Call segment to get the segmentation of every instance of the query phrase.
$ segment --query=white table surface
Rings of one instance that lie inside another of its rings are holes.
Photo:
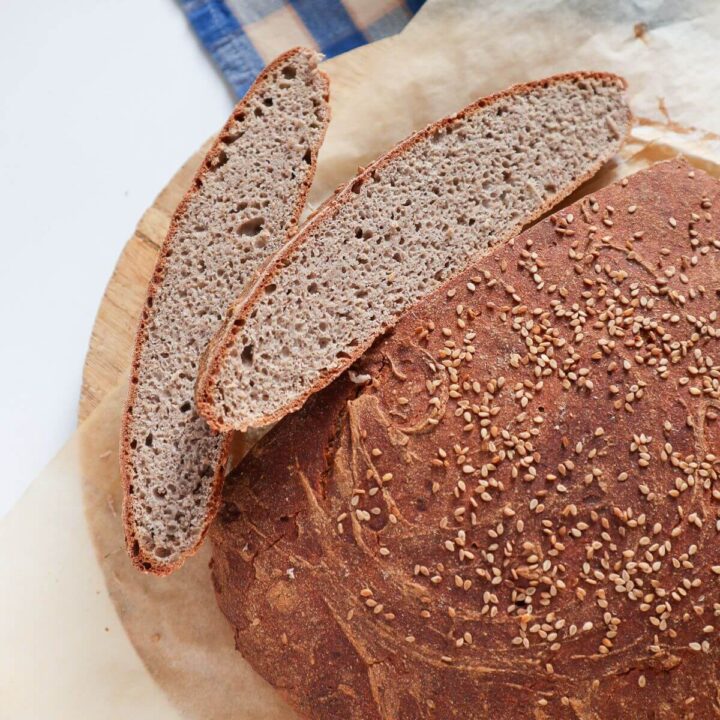
[[[0,446],[3,462],[0,480],[0,515],[4,514],[75,429],[83,360],[98,304],[119,253],[141,215],[184,160],[221,125],[233,104],[231,93],[193,35],[178,5],[172,0],[2,0],[0,7],[0,300],[3,336],[1,356]]]

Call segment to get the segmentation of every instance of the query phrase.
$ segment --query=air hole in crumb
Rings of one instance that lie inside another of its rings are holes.
[[[266,285],[264,289],[264,290],[266,294],[270,294],[274,292],[277,288],[277,285],[273,283],[269,283],[271,284]]]
[[[263,100],[263,104],[268,107],[274,106],[273,105],[273,99],[269,97],[264,99]]]
[[[244,347],[241,353],[241,360],[243,364],[247,366],[252,365],[253,360],[254,348],[253,344],[249,344]]]
[[[180,411],[184,413],[190,411],[192,406],[191,402],[187,401],[180,406]]]
[[[130,448],[132,449],[136,449],[137,445],[137,442],[134,438],[130,443]]]
[[[153,443],[153,434],[149,432],[145,439],[145,445],[149,447],[152,447]]]
[[[312,151],[309,149],[307,149],[302,159],[304,163],[311,164],[312,162]]]
[[[264,114],[262,108],[258,107],[257,106],[254,110],[254,115],[260,117],[262,117]]]
[[[224,144],[229,145],[235,142],[241,135],[240,131],[235,131],[231,130],[221,136],[221,140]]]
[[[556,185],[553,183],[547,183],[543,186],[546,191],[551,193],[555,193],[557,189]]]
[[[350,188],[352,192],[358,194],[363,184],[363,179],[359,178],[352,183],[351,188]]]
[[[288,79],[292,79],[296,77],[297,72],[295,67],[290,65],[283,67],[282,72],[283,76]]]
[[[138,556],[140,552],[139,541],[135,540],[132,545],[132,553],[134,556]]]
[[[359,239],[362,238],[363,234],[362,228],[358,227],[355,231],[355,237]]]
[[[265,218],[261,216],[260,217],[252,218],[241,224],[238,228],[238,234],[246,236],[254,237],[260,233],[265,223]]]
[[[171,554],[171,549],[164,547],[157,547],[153,553],[159,558],[168,558]]]
[[[318,284],[314,282],[309,285],[307,289],[310,294],[317,294],[319,290],[318,285]]]
[[[329,338],[324,337],[320,337],[322,338],[319,338],[318,343],[320,348],[323,349],[328,345],[330,341]]]

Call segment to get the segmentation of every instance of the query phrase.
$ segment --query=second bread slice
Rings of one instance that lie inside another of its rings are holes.
[[[414,135],[362,172],[317,213],[267,270],[249,295],[234,307],[203,358],[196,394],[197,407],[215,429],[226,430],[265,425],[300,407],[307,397],[328,383],[353,362],[381,334],[395,323],[403,311],[465,266],[469,260],[488,247],[508,239],[576,189],[619,149],[632,123],[622,78],[605,73],[573,73],[519,86],[480,101]]]

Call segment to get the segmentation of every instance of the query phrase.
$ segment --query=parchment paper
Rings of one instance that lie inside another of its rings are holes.
[[[121,494],[117,463],[119,421],[125,386],[111,392],[0,525],[0,718],[234,718],[238,720],[290,720],[297,717],[233,649],[232,632],[215,606],[205,548],[173,576],[161,580],[134,572],[124,551],[119,512]],[[332,82],[333,119],[311,197],[316,204],[361,165],[412,131],[480,96],[511,84],[568,69],[611,69],[628,77],[638,124],[618,163],[608,166],[592,183],[596,186],[681,152],[696,165],[720,177],[720,140],[711,131],[720,131],[720,75],[716,71],[715,39],[720,35],[720,7],[711,2],[663,2],[627,3],[565,2],[542,0],[524,11],[519,2],[446,2],[430,2],[402,34],[326,63]]]
[[[430,0],[401,34],[361,48],[325,64],[332,80],[331,97],[333,114],[310,199],[315,205],[356,170],[409,134],[432,121],[457,110],[477,98],[514,84],[561,72],[581,69],[614,71],[628,79],[633,111],[641,122],[647,120],[698,128],[720,134],[720,50],[720,2],[707,0]]]

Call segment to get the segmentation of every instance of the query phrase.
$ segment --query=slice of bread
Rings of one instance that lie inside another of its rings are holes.
[[[346,368],[412,304],[432,291],[489,246],[509,239],[572,192],[619,149],[632,123],[622,78],[605,73],[571,73],[515,87],[480,101],[412,136],[360,173],[316,214],[268,268],[253,289],[237,303],[204,355],[196,392],[196,404],[213,428],[224,431],[266,425],[299,408],[310,394],[328,384]]]
[[[125,492],[124,519],[128,551],[137,568],[164,575],[180,566],[186,556],[196,550],[217,510],[229,447],[229,437],[211,430],[195,408],[193,396],[199,358],[222,319],[223,313],[272,253],[278,250],[294,233],[315,171],[316,159],[329,120],[328,79],[318,68],[318,54],[300,47],[281,55],[263,71],[223,128],[173,218],[150,283],[147,300],[137,334],[130,387],[121,439],[121,467]]]

